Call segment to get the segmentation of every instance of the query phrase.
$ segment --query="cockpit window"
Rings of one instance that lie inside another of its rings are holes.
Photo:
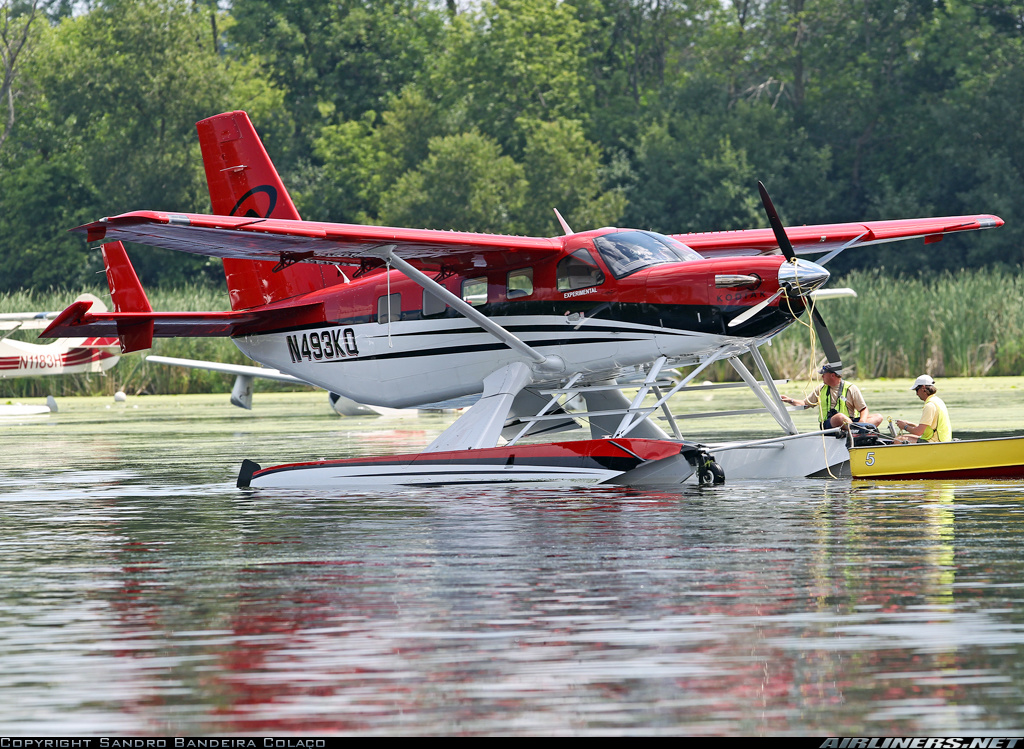
[[[594,239],[594,244],[611,271],[616,278],[622,278],[647,267],[666,263],[685,262],[702,259],[700,255],[685,245],[670,237],[652,232],[642,231],[625,231],[605,235]]]
[[[563,291],[595,286],[604,282],[605,277],[588,251],[584,249],[579,249],[560,261],[557,266],[556,273],[558,290]]]

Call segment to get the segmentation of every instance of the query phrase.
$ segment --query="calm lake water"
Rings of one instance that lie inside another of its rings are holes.
[[[124,407],[99,398],[68,402],[52,417],[0,422],[0,735],[439,734],[939,735],[1020,734],[1024,721],[1024,491],[1016,482],[864,483],[800,480],[662,492],[610,489],[389,490],[374,493],[238,491],[233,484],[242,457],[270,463],[304,458],[416,450],[440,431],[452,417],[432,416],[403,421],[341,419],[328,413],[322,394],[258,395],[252,414],[229,407],[224,396],[131,399]]]

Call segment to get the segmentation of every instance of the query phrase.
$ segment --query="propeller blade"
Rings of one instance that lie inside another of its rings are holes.
[[[788,261],[792,262],[796,260],[795,252],[772,201],[763,183],[759,181],[758,187],[761,199],[772,229],[782,253]],[[826,325],[817,308],[812,306],[809,310],[813,325],[827,360],[829,364],[838,367],[842,366],[838,350]],[[743,314],[749,317],[765,305],[765,302]],[[746,318],[742,314],[728,324],[732,326]]]
[[[841,368],[842,364],[837,348],[831,335],[824,321],[816,307],[811,307],[811,314],[812,322],[828,363]]]
[[[793,260],[795,257],[795,252],[786,234],[778,214],[763,183],[759,181],[758,186],[759,191],[764,208],[767,215],[772,229],[779,244],[780,249],[787,260]]]
[[[726,327],[734,327],[743,323],[754,316],[771,303],[783,293],[784,289],[780,288],[770,297],[745,311],[731,320]]]

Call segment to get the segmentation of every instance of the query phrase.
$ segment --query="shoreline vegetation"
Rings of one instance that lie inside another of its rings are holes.
[[[855,289],[858,297],[822,301],[819,306],[840,349],[848,377],[859,380],[914,377],[926,372],[938,378],[1012,376],[1024,373],[1024,276],[1020,270],[980,269],[918,277],[888,276],[883,269],[851,272],[831,284]],[[230,392],[234,376],[149,363],[144,360],[148,354],[251,365],[250,361],[227,338],[185,339],[155,339],[153,349],[128,355],[106,374],[6,379],[0,385],[1,398],[92,396],[109,395],[120,389],[131,395]],[[775,377],[809,381],[822,358],[805,315],[761,350]],[[149,297],[155,310],[196,311],[227,310],[227,294],[221,289],[203,285],[188,285],[167,289],[153,288]],[[0,295],[0,312],[61,311],[78,293],[17,291]],[[705,379],[718,382],[739,380],[726,361],[711,366]],[[302,390],[289,384],[258,381],[257,391]],[[109,304],[109,295],[104,288],[90,290]],[[14,333],[20,340],[35,340],[34,333]]]

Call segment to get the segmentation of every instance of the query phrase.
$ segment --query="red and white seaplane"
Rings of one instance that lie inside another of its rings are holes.
[[[45,345],[15,339],[10,336],[18,331],[41,330],[47,328],[58,313],[53,312],[0,313],[0,379],[103,372],[115,366],[121,357],[117,338],[76,337],[61,339]],[[0,416],[20,416],[50,413],[55,407],[53,400],[48,398],[48,406],[12,404],[0,406]],[[76,304],[84,305],[94,312],[106,312],[107,308],[101,300],[90,294],[82,294],[75,300]]]
[[[784,228],[762,185],[761,194],[772,228],[672,236],[620,227],[573,232],[561,217],[562,237],[528,237],[302,221],[246,114],[232,111],[197,123],[214,215],[140,211],[102,219],[77,229],[102,247],[115,312],[95,312],[86,303],[71,304],[43,334],[117,336],[125,353],[149,347],[155,336],[230,336],[247,357],[361,403],[403,408],[479,393],[479,400],[428,446],[417,454],[320,461],[264,468],[245,460],[238,481],[240,487],[559,481],[642,485],[721,480],[722,470],[739,478],[810,475],[848,457],[843,441],[797,432],[758,349],[808,309],[830,362],[839,363],[838,353],[809,296],[830,278],[823,265],[845,249],[911,238],[938,241],[944,234],[1001,226],[998,216],[978,215]],[[714,451],[684,438],[667,403],[714,361],[727,359],[787,434],[776,440],[721,446]],[[123,248],[121,240],[223,258],[232,312],[153,312]],[[583,425],[590,427],[589,439],[539,444],[526,439]],[[632,398],[622,392],[618,377],[640,377]],[[762,377],[759,381],[738,358],[749,353]],[[678,382],[665,380],[668,368],[690,368]],[[587,410],[570,412],[565,403],[579,394]],[[664,412],[670,434],[649,417]],[[821,255],[816,263],[796,256]]]

